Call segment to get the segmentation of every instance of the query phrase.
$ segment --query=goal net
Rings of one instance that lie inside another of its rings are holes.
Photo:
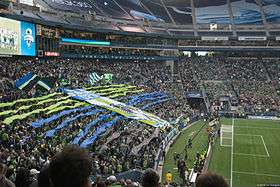
[[[233,129],[233,126],[231,125],[222,125],[221,128],[220,144],[221,146],[230,147],[232,146]]]

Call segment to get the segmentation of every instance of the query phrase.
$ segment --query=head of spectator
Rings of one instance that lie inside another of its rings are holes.
[[[5,173],[6,175],[7,166],[4,164],[0,162],[0,186],[3,187],[1,186],[8,187],[15,187],[15,186],[10,180],[6,178]]]
[[[112,184],[117,182],[117,178],[114,176],[112,175],[108,177],[107,180],[109,184]]]
[[[38,187],[50,187],[49,172],[49,165],[47,165],[43,167],[38,176]]]
[[[96,187],[106,187],[106,184],[104,182],[100,181],[101,182],[96,183]]]
[[[27,187],[32,183],[30,179],[30,171],[26,170],[28,169],[23,168],[19,168],[16,175],[15,184],[18,187]]]
[[[143,187],[158,187],[160,186],[159,181],[160,177],[159,179],[159,176],[155,170],[151,169],[147,169],[144,173],[143,175],[142,184]]]
[[[227,183],[223,177],[215,173],[213,173],[209,172],[209,173],[202,174],[197,178],[196,185],[198,187],[229,187],[228,183]]]
[[[92,169],[90,157],[88,153],[85,149],[82,149],[77,146],[67,146],[60,152],[55,155],[51,162],[49,167],[50,175],[50,179],[53,186],[54,187],[91,187],[90,176]]]
[[[1,163],[0,164],[0,177],[5,176],[7,168],[5,164]]]
[[[125,182],[127,187],[132,187],[133,186],[132,182],[133,183],[130,179],[127,179],[126,182]]]

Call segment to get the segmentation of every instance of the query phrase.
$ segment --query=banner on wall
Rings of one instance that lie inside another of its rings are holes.
[[[238,39],[240,41],[266,41],[267,39],[267,37],[263,36],[239,36]]]
[[[224,36],[219,37],[215,36],[217,37],[209,36],[201,36],[201,40],[206,41],[228,41],[229,39],[229,37],[222,37]]]
[[[280,118],[276,116],[260,116],[248,115],[248,119],[255,119],[270,120],[280,120]]]
[[[130,119],[138,120],[146,124],[161,128],[169,124],[168,122],[152,114],[139,109],[120,102],[118,101],[113,100],[106,97],[103,97],[94,93],[81,89],[63,89],[62,91],[68,95],[75,99],[81,100],[97,106],[102,107],[122,115]]]
[[[14,20],[6,18],[0,17],[0,54],[7,55],[18,55],[31,56],[35,56],[36,54],[36,46],[35,29],[35,25],[27,22]]]
[[[24,4],[31,6],[34,6],[34,4],[33,0],[19,0],[19,3]]]

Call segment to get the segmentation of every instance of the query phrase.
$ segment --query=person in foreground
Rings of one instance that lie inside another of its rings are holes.
[[[87,151],[78,147],[79,146],[66,146],[62,151],[62,152],[57,153],[51,161],[49,168],[50,174],[50,181],[52,185],[52,187],[91,187],[90,175],[92,170],[91,162],[90,157]]]
[[[199,176],[196,182],[196,187],[229,187],[228,183],[227,183],[223,177],[215,173],[207,172],[209,173],[202,174]]]
[[[142,182],[142,187],[160,187],[160,183],[159,182],[160,178],[156,171],[152,169],[148,169],[144,172]]]
[[[15,184],[10,181],[10,180],[6,178],[5,173],[6,175],[7,168],[5,164],[1,163],[0,164],[0,187],[15,187]]]

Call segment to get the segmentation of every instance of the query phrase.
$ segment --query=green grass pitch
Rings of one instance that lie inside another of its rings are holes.
[[[221,175],[223,175],[230,185],[232,180],[232,187],[253,187],[269,184],[280,184],[280,121],[258,120],[234,119],[233,147],[220,146],[220,139],[218,138],[215,143],[209,167],[209,171],[215,172]],[[174,162],[173,157],[173,152],[181,153],[181,159],[184,155],[184,149],[187,139],[199,130],[203,126],[204,122],[199,121],[191,127],[182,132],[173,145],[167,153],[163,167],[162,178],[162,182],[165,182],[165,175],[168,171],[172,172],[174,181],[178,184],[182,182],[177,171],[177,167]],[[204,150],[207,143],[207,135],[205,132],[206,125],[195,139],[193,142],[193,147],[189,152],[189,156],[192,160],[187,160],[187,165],[189,169],[192,167],[196,152]],[[232,119],[221,119],[221,125],[232,125]]]
[[[218,139],[215,144],[209,168],[209,170],[220,174],[224,176],[232,187],[252,187],[273,184],[280,184],[280,121],[259,120],[231,119],[221,119],[221,125],[230,125],[234,124],[233,139],[233,147],[225,147],[220,145],[220,140]]]
[[[201,152],[205,150],[207,147],[208,140],[208,136],[206,132],[206,129],[207,125],[204,126],[205,122],[199,121],[192,126],[183,131],[173,144],[168,151],[166,155],[165,160],[163,167],[162,178],[162,183],[166,182],[165,181],[165,176],[168,171],[170,171],[173,175],[173,181],[178,184],[181,184],[182,182],[177,169],[177,166],[174,161],[173,156],[174,152],[179,153],[180,153],[180,158],[184,158],[185,154],[185,153],[184,149],[188,139],[198,133],[198,134],[193,141],[193,144],[191,149],[189,149],[188,154],[188,160],[185,160],[187,165],[188,169],[191,169],[194,163],[195,159],[195,155],[197,151]]]

